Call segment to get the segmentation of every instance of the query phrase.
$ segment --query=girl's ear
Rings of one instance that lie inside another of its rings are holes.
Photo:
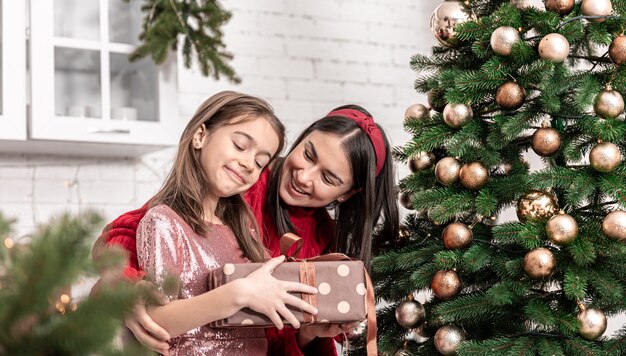
[[[362,188],[357,188],[359,189],[352,189],[349,191],[338,197],[337,200],[340,204],[341,203],[349,199],[350,197],[359,192],[362,191]]]
[[[207,131],[205,126],[203,123],[196,131],[193,136],[192,143],[193,147],[196,149],[200,149],[203,147],[206,136]]]

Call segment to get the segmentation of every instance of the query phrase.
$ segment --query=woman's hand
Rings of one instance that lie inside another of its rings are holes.
[[[135,305],[133,309],[133,313],[125,318],[125,324],[139,342],[146,347],[154,351],[167,356],[169,352],[169,345],[166,341],[171,338],[167,331],[151,319],[146,310],[146,302],[144,298],[140,298]],[[136,283],[136,287],[144,289],[150,294],[150,299],[155,301],[161,305],[167,304],[169,301],[166,296],[156,289],[151,282],[142,280]]]
[[[247,277],[233,282],[240,282],[242,305],[246,306],[269,317],[278,329],[282,329],[284,325],[283,319],[290,323],[294,328],[300,328],[300,323],[286,305],[290,305],[310,314],[317,314],[317,309],[296,296],[289,294],[291,292],[313,294],[317,294],[317,289],[302,283],[281,281],[272,276],[272,271],[286,259],[283,255],[272,259]]]
[[[298,345],[300,349],[304,349],[308,344],[318,337],[323,338],[333,338],[341,334],[350,334],[361,324],[360,320],[355,322],[339,324],[324,324],[308,325],[302,326],[298,332],[297,339]]]

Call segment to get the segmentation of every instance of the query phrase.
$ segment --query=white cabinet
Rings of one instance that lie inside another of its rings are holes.
[[[179,117],[176,84],[176,67],[173,60],[157,68],[149,57],[136,62],[129,62],[128,56],[138,44],[137,36],[141,28],[141,1],[103,0],[29,0],[30,32],[28,84],[30,88],[28,123],[22,127],[28,129],[26,144],[0,145],[0,149],[10,147],[16,151],[27,152],[106,156],[134,156],[177,144],[184,123]],[[24,6],[24,0],[2,0],[3,7],[20,3]],[[12,24],[3,17],[3,26]],[[18,17],[15,13],[6,15]]]

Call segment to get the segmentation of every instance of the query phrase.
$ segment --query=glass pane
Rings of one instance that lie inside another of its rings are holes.
[[[99,30],[100,26],[99,9],[99,0],[54,0],[54,35],[60,37],[66,37],[79,39],[96,40],[100,39]]]
[[[109,32],[110,42],[114,42],[138,45],[139,43],[138,37],[141,29],[141,20],[142,14],[141,9],[142,1],[135,1],[125,2],[121,0],[109,0]]]
[[[102,114],[101,100],[100,55],[100,51],[64,48],[55,48],[55,115],[66,116],[100,118]]]
[[[126,54],[111,53],[110,57],[111,79],[110,87],[111,89],[111,118],[119,120],[159,121],[157,113],[158,84],[157,69],[153,62],[148,57],[136,62],[129,62]]]

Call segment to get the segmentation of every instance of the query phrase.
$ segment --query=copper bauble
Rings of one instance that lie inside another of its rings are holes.
[[[594,146],[590,152],[589,157],[590,163],[593,168],[598,171],[604,173],[612,172],[621,164],[622,156],[618,146],[612,143],[608,142],[600,142]]]
[[[509,26],[503,26],[497,28],[492,34],[490,38],[490,44],[494,52],[501,55],[506,56],[510,55],[514,44],[520,41],[520,35],[517,29]]]
[[[604,234],[608,237],[614,240],[621,242],[626,243],[626,211],[618,210],[611,212],[604,217],[602,224],[602,229]]]
[[[519,197],[516,211],[518,219],[521,221],[546,221],[558,211],[558,205],[553,195],[543,191],[533,190]]]
[[[448,249],[459,249],[467,247],[471,244],[473,240],[473,236],[472,231],[467,225],[459,222],[455,222],[450,224],[443,230],[442,235],[442,239],[444,246]]]
[[[463,5],[461,1],[452,1],[448,0],[441,4],[436,8],[431,16],[430,23],[430,29],[435,38],[441,46],[452,47],[456,42],[454,27],[458,24],[468,21],[471,17],[470,13]]]
[[[526,92],[524,88],[520,85],[515,82],[511,81],[503,84],[497,90],[495,99],[497,104],[503,109],[508,110],[515,110],[519,108],[524,104],[526,97]]]
[[[446,186],[450,186],[458,182],[460,170],[462,166],[460,162],[456,159],[452,157],[444,157],[436,164],[435,169],[435,177],[442,185]]]
[[[559,133],[556,129],[547,127],[543,127],[536,130],[532,137],[531,143],[531,147],[535,153],[539,155],[544,157],[548,157],[553,155],[559,151],[562,142],[561,137]]]
[[[425,309],[422,304],[414,300],[406,300],[397,305],[395,312],[395,316],[398,323],[403,327],[407,329],[412,329],[419,326],[425,321],[426,317],[426,313]]]
[[[586,308],[580,303],[579,308],[581,309],[577,315],[577,317],[579,324],[579,334],[584,338],[588,340],[594,340],[601,336],[605,331],[607,327],[607,320],[605,315],[600,309],[592,308]]]
[[[400,193],[400,202],[403,207],[409,210],[413,210],[412,197],[410,192],[408,191],[404,191]]]
[[[433,89],[428,93],[427,98],[428,105],[434,110],[438,112],[443,112],[444,109],[447,103],[447,102],[444,96],[445,92],[443,90],[437,89]]]
[[[469,122],[473,117],[473,112],[471,106],[465,104],[457,103],[450,103],[445,106],[443,113],[443,118],[445,123],[450,127],[455,128],[459,128],[463,126]]]
[[[534,279],[538,279],[550,276],[553,273],[556,266],[556,260],[552,252],[546,248],[537,248],[527,253],[524,259],[524,270],[528,276]]]
[[[626,35],[620,35],[614,39],[609,47],[609,56],[614,64],[620,65],[626,63]]]
[[[453,298],[459,294],[462,288],[462,283],[456,272],[449,270],[441,270],[436,272],[431,282],[431,287],[434,294],[437,297],[444,300]]]
[[[558,13],[559,15],[564,16],[568,14],[573,10],[574,4],[574,0],[544,0],[546,10]]]
[[[586,16],[607,16],[611,15],[612,11],[612,4],[610,0],[582,0],[581,10],[582,14]],[[594,19],[588,19],[589,21],[594,22],[601,22],[605,21],[605,18],[596,18]]]
[[[561,246],[567,246],[577,238],[579,230],[576,220],[571,216],[561,212],[549,219],[546,225],[546,232],[550,240],[555,244]]]
[[[404,116],[405,118],[405,122],[412,120],[420,120],[425,119],[430,117],[430,109],[424,105],[422,104],[413,104],[406,109]]]
[[[466,338],[465,334],[462,329],[455,326],[449,325],[445,325],[437,330],[434,337],[434,344],[438,352],[443,355],[456,355],[456,351],[458,347]]]
[[[594,106],[594,110],[597,115],[603,118],[608,119],[612,119],[616,118],[624,112],[624,100],[622,96],[619,92],[609,87],[599,92],[595,99]]]
[[[412,156],[409,161],[409,167],[411,172],[415,172],[426,169],[432,166],[435,161],[435,157],[433,153],[429,152],[419,152]]]
[[[551,61],[555,63],[562,63],[566,59],[569,54],[570,47],[569,43],[565,37],[560,34],[556,33],[552,33],[543,37],[539,44],[538,51],[541,58]]]
[[[459,173],[459,178],[462,185],[466,188],[470,190],[478,190],[485,186],[488,182],[489,176],[489,170],[483,163],[479,162],[472,162],[463,165]]]

